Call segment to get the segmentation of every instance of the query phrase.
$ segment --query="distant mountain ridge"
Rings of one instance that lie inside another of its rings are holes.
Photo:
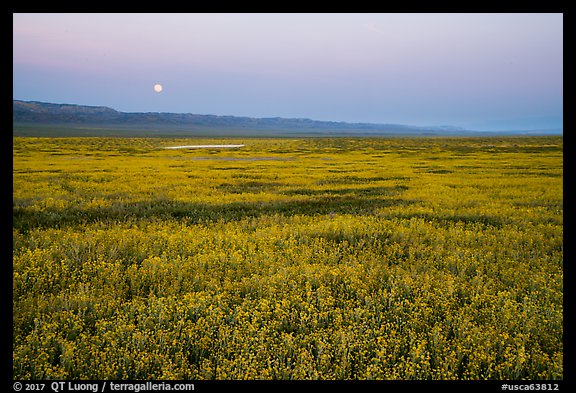
[[[90,106],[70,104],[59,104],[30,101],[13,100],[13,123],[33,123],[56,124],[68,123],[73,124],[143,125],[174,126],[230,127],[252,129],[268,128],[273,129],[311,129],[334,130],[350,130],[387,132],[464,131],[460,128],[447,126],[435,127],[417,127],[393,124],[355,123],[313,120],[304,118],[283,118],[279,117],[261,118],[230,116],[203,115],[188,113],[163,113],[157,112],[135,113],[120,112],[105,106]]]
[[[105,106],[91,106],[71,104],[60,104],[30,101],[13,100],[13,126],[52,125],[66,127],[81,127],[95,129],[115,129],[126,130],[131,129],[148,130],[147,134],[161,135],[178,130],[178,135],[184,135],[187,131],[191,134],[202,132],[207,133],[215,129],[222,135],[228,132],[238,135],[244,132],[262,135],[291,135],[295,134],[346,135],[454,135],[487,134],[482,132],[469,131],[459,127],[449,126],[437,126],[423,127],[395,124],[355,123],[313,120],[304,118],[259,118],[232,116],[204,115],[188,113],[165,113],[157,112],[135,113],[121,112]]]
[[[121,113],[113,109],[102,106],[88,106],[69,104],[59,104],[29,101],[25,101],[13,100],[13,121],[16,122],[38,121],[42,122],[59,121],[75,121],[79,122],[98,119],[108,121],[118,119]]]

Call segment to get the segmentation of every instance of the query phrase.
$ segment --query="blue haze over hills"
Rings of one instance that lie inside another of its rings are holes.
[[[160,136],[164,135],[185,136],[205,136],[209,135],[226,136],[252,136],[397,136],[437,136],[510,135],[562,135],[562,130],[556,129],[491,131],[477,130],[469,130],[451,125],[429,126],[416,126],[397,124],[354,123],[330,121],[321,121],[302,118],[283,118],[277,117],[261,118],[183,113],[163,113],[157,112],[135,113],[120,112],[108,107],[49,103],[30,101],[13,100],[13,135],[53,135],[58,133],[59,128],[64,135],[139,135]]]

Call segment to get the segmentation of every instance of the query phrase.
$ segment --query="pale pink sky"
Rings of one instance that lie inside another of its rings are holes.
[[[474,129],[555,128],[562,127],[563,69],[563,14],[13,14],[13,83],[15,99],[108,106],[121,111],[144,112],[176,112],[263,117],[303,117],[321,120],[437,125],[448,124]],[[161,94],[153,92],[155,82],[165,86]]]

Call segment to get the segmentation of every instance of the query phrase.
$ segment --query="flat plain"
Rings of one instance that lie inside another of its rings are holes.
[[[435,138],[221,138],[13,138],[13,377],[17,379],[518,379],[544,380],[563,379],[563,137],[547,137]],[[171,149],[167,146],[244,145],[238,148]]]

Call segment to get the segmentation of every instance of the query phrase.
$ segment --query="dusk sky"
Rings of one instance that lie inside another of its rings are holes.
[[[167,112],[263,117],[307,118],[318,120],[426,125],[452,125],[474,130],[562,129],[563,107],[563,14],[350,14],[13,14],[13,99],[106,106],[125,112]],[[155,92],[154,84],[162,84],[162,92]]]

